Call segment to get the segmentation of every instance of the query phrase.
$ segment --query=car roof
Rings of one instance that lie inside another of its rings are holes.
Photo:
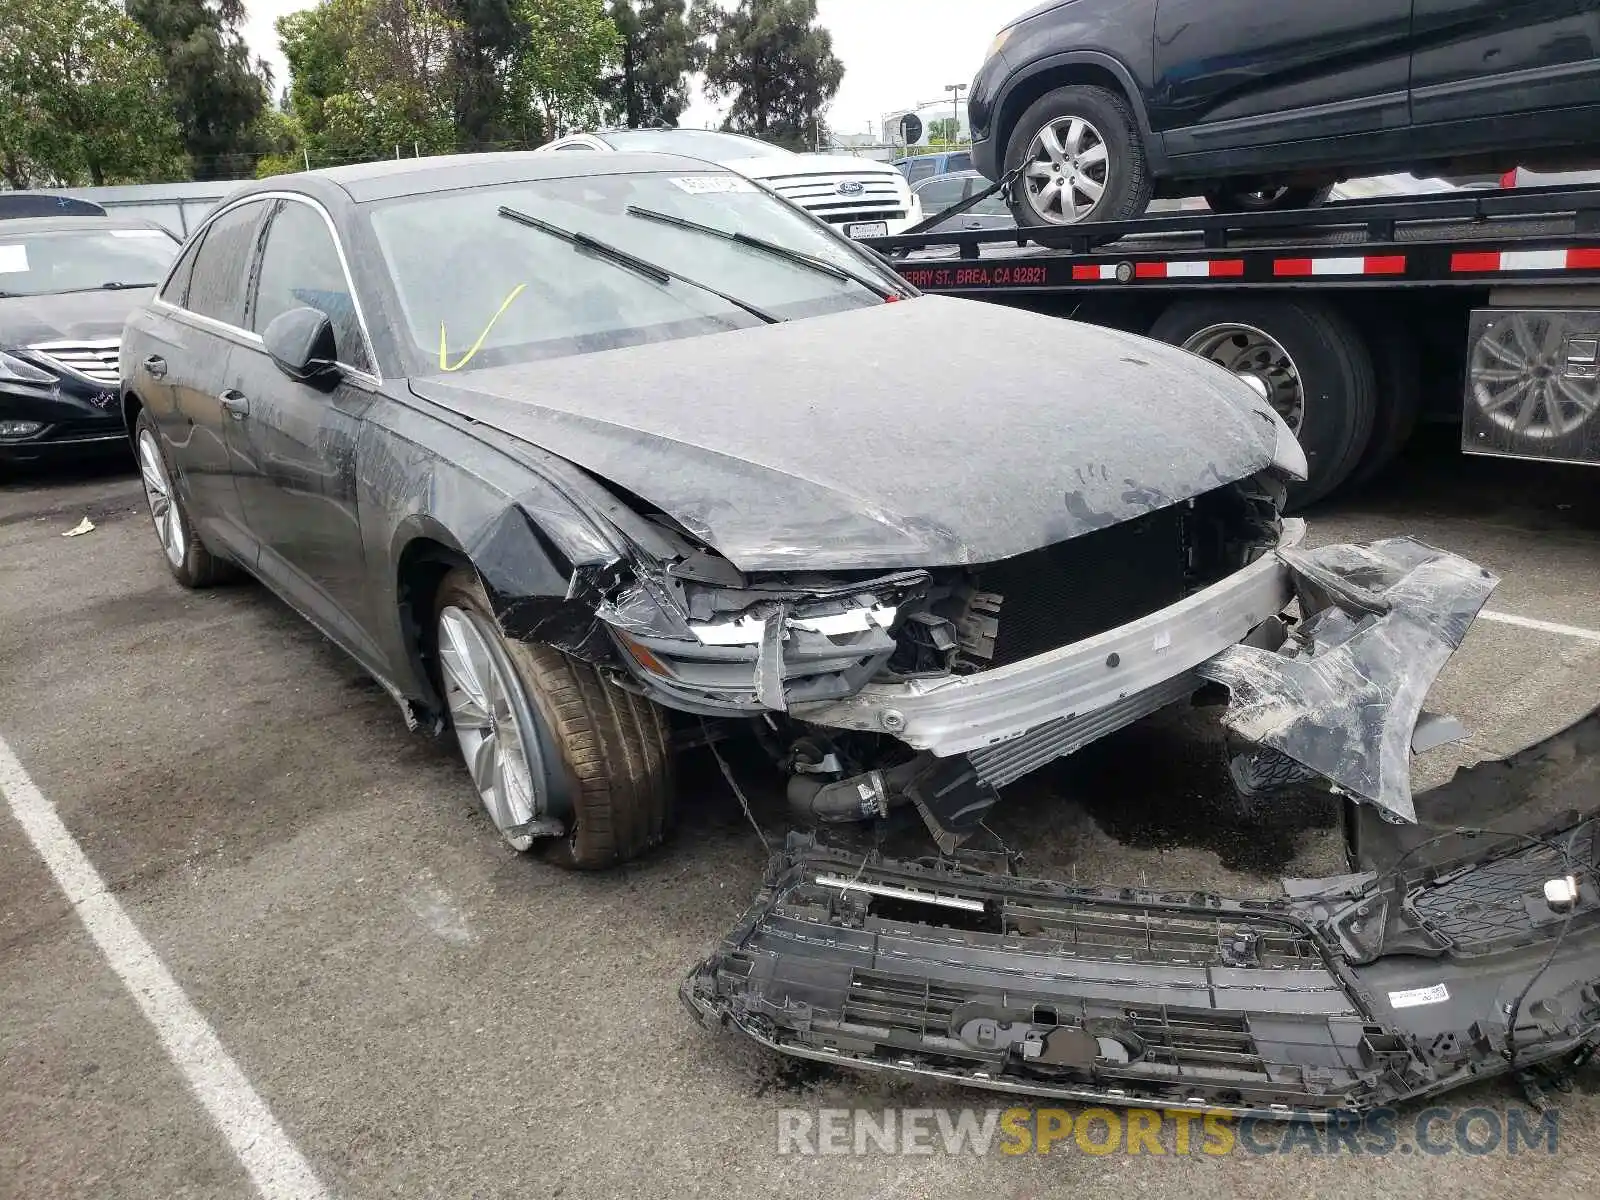
[[[47,233],[73,231],[102,232],[113,229],[131,229],[168,231],[156,222],[142,219],[100,216],[54,217],[38,217],[11,218],[0,221],[0,238],[35,233]]]
[[[722,171],[726,169],[701,159],[660,153],[574,152],[547,154],[519,151],[388,160],[328,168],[272,177],[241,189],[227,198],[229,204],[263,192],[294,190],[331,200],[330,191],[341,191],[357,204],[410,195],[490,185],[604,175],[682,171]]]

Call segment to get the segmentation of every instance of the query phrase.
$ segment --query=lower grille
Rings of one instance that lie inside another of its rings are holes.
[[[1542,928],[1566,921],[1565,913],[1550,908],[1543,900],[1544,882],[1567,875],[1569,856],[1584,883],[1583,870],[1595,861],[1596,826],[1591,823],[1572,835],[1569,851],[1567,838],[1548,845],[1530,845],[1504,857],[1426,886],[1412,896],[1412,904],[1425,927],[1450,943],[1458,954],[1481,952],[1509,941],[1528,938]],[[1592,912],[1600,900],[1590,886],[1583,886],[1575,912],[1578,918]]]
[[[1188,593],[1183,530],[1184,506],[1175,506],[981,569],[978,584],[981,592],[1002,597],[991,667],[1003,666],[1036,656],[1134,621],[1180,601]]]
[[[814,207],[808,207],[813,215],[831,224],[847,224],[882,221],[897,221],[905,219],[906,213],[903,209],[864,211],[835,211]]]
[[[73,440],[85,438],[121,436],[123,431],[119,422],[113,420],[76,419],[53,423],[44,434],[42,440]]]

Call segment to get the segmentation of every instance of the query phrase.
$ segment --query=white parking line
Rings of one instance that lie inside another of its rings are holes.
[[[1593,642],[1600,643],[1600,631],[1524,617],[1491,610],[1485,610],[1479,613],[1479,619],[1496,623]]]
[[[327,1192],[200,1013],[195,1008],[117,900],[107,892],[104,881],[60,819],[54,805],[34,785],[4,739],[0,737],[0,793],[77,913],[78,917],[159,1036],[167,1052],[215,1122],[260,1193],[266,1200],[324,1200]]]

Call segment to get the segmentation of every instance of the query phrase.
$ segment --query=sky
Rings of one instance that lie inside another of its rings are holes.
[[[837,134],[866,133],[888,111],[944,97],[946,84],[970,83],[994,34],[1037,0],[819,0],[819,20],[832,34],[835,52],[847,67],[844,82],[828,114],[829,125]],[[278,48],[274,23],[278,16],[312,6],[308,0],[246,0],[247,22],[243,33],[255,54],[270,61],[278,90],[288,82],[288,71]],[[698,126],[720,121],[720,111],[697,93],[680,124]]]

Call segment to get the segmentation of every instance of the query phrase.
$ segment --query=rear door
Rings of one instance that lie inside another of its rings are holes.
[[[1513,115],[1510,125],[1478,125],[1463,131],[1471,142],[1510,142],[1539,135],[1541,125],[1564,118],[1553,111],[1588,106],[1587,133],[1598,140],[1593,114],[1600,105],[1600,0],[1416,0],[1416,50],[1412,72],[1412,111],[1415,124],[1428,125]]]
[[[1406,128],[1408,121],[1407,90],[1411,56],[1411,0],[1159,0],[1154,41],[1155,86],[1148,107],[1152,128],[1163,135],[1167,153],[1180,155]]]
[[[254,542],[246,526],[233,481],[235,450],[231,418],[222,405],[223,378],[229,354],[251,338],[243,323],[252,253],[270,203],[263,200],[248,202],[225,211],[206,227],[194,252],[192,264],[182,263],[168,290],[184,280],[183,295],[166,296],[154,309],[162,315],[154,338],[137,365],[149,372],[151,358],[159,359],[163,374],[157,381],[169,406],[160,424],[170,460],[177,473],[193,519],[207,541],[249,565],[255,564]]]
[[[229,356],[225,391],[244,410],[233,429],[244,445],[236,477],[241,505],[259,544],[258,570],[295,605],[368,662],[381,661],[362,629],[371,627],[364,614],[364,558],[357,499],[356,444],[363,416],[374,400],[375,379],[370,351],[357,317],[351,283],[325,211],[309,200],[284,197],[277,200],[264,236],[248,319],[257,340],[274,318],[294,307],[313,307],[331,317],[343,374],[331,390],[296,382],[276,367],[258,340]]]

